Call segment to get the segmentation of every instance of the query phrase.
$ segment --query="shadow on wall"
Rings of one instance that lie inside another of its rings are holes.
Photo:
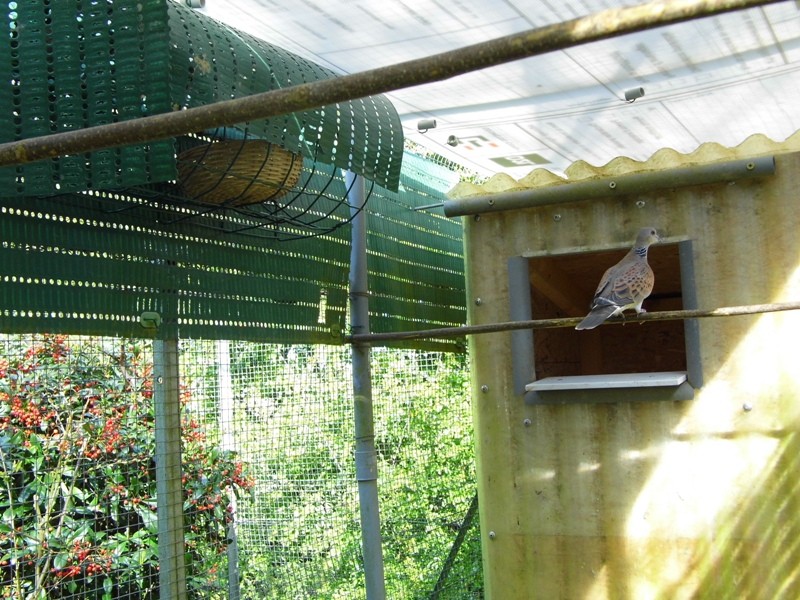
[[[520,512],[524,517],[517,524],[524,538],[528,527],[532,537],[523,544],[532,554],[519,558],[527,575],[523,587],[536,590],[536,597],[562,599],[607,598],[617,600],[637,600],[642,597],[632,579],[637,571],[643,579],[650,579],[649,573],[660,568],[653,559],[653,535],[662,517],[648,514],[654,507],[648,497],[643,500],[641,482],[653,481],[662,464],[663,445],[652,441],[668,439],[685,416],[688,404],[681,402],[637,403],[620,402],[602,405],[554,405],[537,407],[528,447],[521,453],[528,456],[528,466],[521,469],[527,482],[514,482],[514,493],[522,489]],[[524,590],[515,590],[506,597],[525,598]],[[661,556],[673,551],[671,539]],[[640,516],[631,527],[632,517],[638,511]]]
[[[800,597],[800,480],[800,432],[783,430],[745,431],[699,434],[680,434],[680,422],[686,415],[688,403],[616,404],[593,408],[592,418],[579,406],[541,407],[553,416],[560,412],[562,444],[538,448],[546,454],[553,450],[560,456],[532,460],[526,472],[532,485],[515,488],[531,490],[521,499],[527,516],[515,524],[524,531],[528,516],[537,531],[529,540],[498,537],[492,544],[501,555],[504,543],[526,547],[531,554],[507,553],[520,559],[518,567],[529,573],[523,589],[536,591],[537,598],[638,600],[642,598],[737,600],[741,598],[792,599]],[[509,590],[509,598],[527,598],[525,590]],[[552,463],[561,465],[558,470],[547,470]],[[644,487],[629,482],[645,481]],[[563,427],[568,419],[573,428]]]
[[[790,600],[800,597],[800,480],[796,475],[800,469],[800,434],[796,432],[775,434],[773,440],[778,444],[771,463],[766,467],[742,501],[718,514],[714,537],[695,544],[694,551],[686,557],[683,576],[659,592],[658,598],[668,599],[689,598],[705,598],[717,600],[751,599]]]

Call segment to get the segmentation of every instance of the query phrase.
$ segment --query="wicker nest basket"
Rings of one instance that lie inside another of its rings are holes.
[[[300,156],[262,140],[228,140],[195,147],[178,154],[178,177],[183,190],[188,197],[209,204],[233,206],[240,206],[276,200],[288,192],[297,184],[302,170],[303,162]]]

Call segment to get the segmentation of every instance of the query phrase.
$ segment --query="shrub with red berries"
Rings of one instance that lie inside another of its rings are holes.
[[[37,598],[159,599],[157,546],[154,415],[151,371],[146,342],[119,341],[113,350],[86,339],[70,346],[64,336],[48,335],[22,341],[5,340],[6,354],[0,360],[0,598]],[[254,483],[234,454],[212,445],[201,424],[186,414],[182,425],[187,569],[191,597],[211,598],[223,588],[219,576],[225,556],[231,494],[251,489]],[[183,403],[189,400],[189,390],[183,390]]]

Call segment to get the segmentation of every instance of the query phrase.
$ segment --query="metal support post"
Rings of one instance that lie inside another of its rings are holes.
[[[187,596],[185,562],[181,452],[181,429],[178,354],[178,339],[154,340],[154,387],[156,448],[155,453],[157,488],[157,507],[160,599],[165,600],[185,600]]]
[[[352,343],[352,368],[354,403],[355,449],[356,476],[358,483],[367,600],[382,600],[386,598],[377,483],[377,454],[375,446],[369,343]],[[348,171],[346,177],[352,217],[352,241],[350,261],[350,309],[352,333],[369,333],[366,236],[366,213],[363,209],[366,199],[363,179]]]
[[[219,396],[219,427],[222,435],[221,448],[227,451],[235,451],[234,412],[234,400],[232,380],[230,366],[230,343],[226,340],[218,340],[216,344],[217,356]],[[230,523],[228,527],[228,546],[227,550],[228,562],[228,600],[239,600],[240,595],[238,539],[237,530],[237,500],[233,489],[229,487],[230,509]]]

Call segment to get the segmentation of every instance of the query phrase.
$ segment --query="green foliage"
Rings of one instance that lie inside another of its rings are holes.
[[[0,360],[0,570],[0,597],[30,600],[76,597],[106,600],[121,598],[154,600],[159,597],[156,510],[154,419],[152,400],[152,367],[146,342],[119,342],[118,347],[106,348],[87,340],[70,347],[63,336],[45,335],[32,340],[7,340],[7,356]],[[236,457],[209,444],[202,426],[187,415],[183,423],[186,544],[191,598],[213,598],[222,587],[219,569],[224,563],[230,493],[250,489],[253,483]],[[184,404],[191,398],[184,390]]]
[[[216,600],[227,597],[225,576],[230,490],[247,491],[236,499],[241,599],[246,600],[354,599],[364,597],[364,576],[354,459],[352,381],[349,347],[229,343],[232,410],[223,416],[219,347],[215,342],[190,340],[181,343],[183,472],[186,556],[190,597]],[[154,599],[159,597],[151,362],[149,343],[76,339],[70,345],[60,336],[6,340],[7,358],[0,365],[0,597],[36,600],[47,598]],[[430,599],[442,572],[438,600],[481,598],[480,543],[475,521],[452,564],[447,560],[475,491],[472,431],[465,356],[374,348],[372,378],[387,593],[394,600]],[[220,443],[232,433],[237,455]]]
[[[389,597],[409,600],[429,597],[440,573],[475,492],[474,456],[471,417],[468,407],[468,372],[464,355],[392,350],[376,350],[372,362],[377,421],[376,442],[380,455],[380,470],[382,486],[381,508],[386,561],[387,593]],[[458,598],[471,598],[473,591],[479,594],[482,579],[478,535],[470,535],[460,551],[460,557],[471,555],[472,561],[459,560],[444,586],[458,588]]]
[[[353,427],[349,347],[291,346],[231,342],[230,358],[235,410],[237,446],[257,477],[253,496],[239,504],[241,593],[242,599],[275,600],[314,598],[357,598],[363,596],[360,538],[353,458]]]
[[[257,476],[254,495],[239,504],[239,539],[242,599],[248,600],[275,600],[317,598],[350,600],[364,596],[364,573],[353,455],[354,448],[350,348],[232,343],[230,360],[237,419],[237,445]],[[424,599],[430,597],[475,492],[474,460],[466,359],[461,355],[375,348],[372,363],[372,377],[387,594],[394,600]],[[476,520],[442,588],[441,599],[480,598],[482,577]]]

